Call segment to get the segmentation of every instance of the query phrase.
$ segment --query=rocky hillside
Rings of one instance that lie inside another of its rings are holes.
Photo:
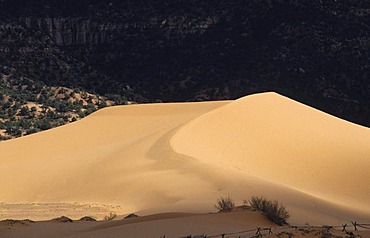
[[[370,126],[370,81],[369,77],[370,17],[370,6],[367,0],[346,1],[342,0],[331,1],[261,0],[245,1],[241,0],[215,1],[178,0],[106,1],[91,0],[71,1],[31,1],[1,0],[0,5],[0,71],[4,73],[10,68],[18,73],[19,77],[25,77],[53,86],[79,87],[102,94],[110,93],[117,94],[138,102],[157,101],[185,101],[231,99],[257,92],[275,91],[345,119],[365,125]]]
[[[116,95],[106,95],[109,97],[104,97],[78,89],[72,89],[64,87],[54,87],[46,86],[41,82],[15,76],[11,74],[7,75],[0,74],[0,140],[5,140],[31,134],[76,121],[90,114],[100,108],[113,105],[128,103],[126,99]]]

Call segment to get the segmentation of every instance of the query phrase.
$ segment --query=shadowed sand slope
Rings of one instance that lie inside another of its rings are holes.
[[[164,213],[116,221],[103,221],[97,222],[75,221],[72,223],[64,223],[53,221],[45,221],[33,223],[17,224],[11,226],[5,222],[0,222],[0,237],[26,237],[30,238],[47,237],[110,237],[139,237],[143,238],[160,237],[183,237],[206,234],[209,236],[240,231],[253,230],[242,235],[254,235],[256,227],[275,227],[275,225],[269,221],[261,214],[257,212],[247,211],[237,211],[229,213],[197,214],[179,213]],[[232,236],[227,237],[239,237],[236,235]]]
[[[370,219],[369,191],[370,145],[370,130],[333,117],[274,93],[265,93],[246,97],[234,101],[190,103],[135,105],[106,108],[78,122],[30,136],[0,143],[0,188],[2,205],[18,203],[25,204],[37,203],[45,205],[45,213],[36,219],[47,219],[55,217],[56,213],[48,209],[48,204],[68,204],[68,208],[73,210],[73,204],[80,204],[75,210],[94,204],[114,206],[119,214],[134,212],[141,214],[166,211],[203,212],[214,210],[213,205],[218,197],[229,195],[239,203],[253,195],[262,195],[282,201],[292,213],[291,221],[298,223],[310,222],[325,223],[347,221],[351,219]],[[33,214],[25,209],[23,218],[33,218]],[[102,215],[86,209],[87,215]]]

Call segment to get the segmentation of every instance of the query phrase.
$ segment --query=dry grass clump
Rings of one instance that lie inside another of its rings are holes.
[[[270,201],[263,197],[257,197],[253,196],[250,201],[244,201],[244,204],[248,205],[255,209],[260,211],[266,214],[267,218],[278,225],[282,225],[287,224],[287,220],[290,216],[289,212],[288,212],[284,206],[277,201]]]
[[[227,197],[222,197],[220,198],[215,206],[215,208],[219,210],[221,212],[229,212],[233,209],[235,205],[231,198],[229,196]]]

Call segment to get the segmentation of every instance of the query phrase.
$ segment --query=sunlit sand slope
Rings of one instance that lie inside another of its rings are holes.
[[[4,205],[17,203],[28,204],[37,203],[45,207],[45,213],[36,219],[56,217],[56,213],[49,209],[47,204],[67,204],[70,211],[76,203],[76,210],[91,204],[100,204],[115,207],[118,214],[134,212],[141,214],[170,211],[187,212],[201,212],[214,211],[214,202],[221,196],[231,195],[238,204],[253,195],[262,195],[282,201],[292,213],[291,221],[300,223],[309,222],[325,223],[347,221],[351,219],[370,219],[369,189],[370,147],[370,130],[338,119],[274,93],[265,93],[246,97],[233,101],[216,102],[131,105],[103,109],[80,121],[41,133],[0,143],[0,201]],[[25,209],[23,218],[32,218],[32,214]]]
[[[242,98],[198,118],[181,128],[171,140],[174,150],[205,162],[238,169],[248,174],[274,182],[342,206],[370,211],[370,191],[369,187],[370,179],[370,130],[366,128],[344,121],[274,93],[267,93]]]
[[[171,164],[167,165],[160,169],[156,168],[160,161],[170,159],[166,158],[151,159],[148,155],[149,150],[155,145],[162,136],[180,125],[213,109],[226,104],[228,102],[218,102],[214,103],[143,105],[134,105],[108,108],[100,111],[81,121],[65,126],[34,135],[0,143],[1,158],[0,163],[0,187],[1,193],[0,202],[11,203],[29,203],[33,202],[48,203],[65,202],[115,204],[122,205],[122,209],[128,213],[149,207],[154,207],[180,200],[184,191],[179,191],[178,186],[189,186],[193,183],[199,184],[198,178],[179,176],[175,170],[175,166]],[[158,152],[163,148],[157,148]]]

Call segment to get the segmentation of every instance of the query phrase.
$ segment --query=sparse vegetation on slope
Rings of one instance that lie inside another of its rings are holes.
[[[260,211],[265,214],[267,218],[278,225],[282,225],[287,224],[287,220],[290,216],[289,212],[288,212],[284,206],[277,201],[272,201],[265,199],[267,198],[254,196],[249,201],[245,200],[244,205],[256,210]],[[228,196],[226,197],[220,197],[214,207],[221,212],[231,212],[235,206],[235,204],[231,198]]]
[[[100,108],[112,105],[121,104],[126,104],[127,100],[119,96],[109,95],[109,98],[86,92],[79,89],[74,89],[63,87],[53,87],[47,86],[39,81],[35,81],[10,73],[7,75],[0,74],[0,140],[5,140],[31,134],[76,121],[90,114]]]
[[[222,197],[220,198],[215,206],[215,208],[219,210],[221,212],[229,212],[233,209],[235,205],[230,196],[226,196],[228,197]]]
[[[244,204],[247,205],[251,206],[253,208],[266,214],[267,218],[273,222],[279,225],[283,225],[287,223],[287,219],[290,217],[289,213],[284,206],[277,201],[270,201],[263,197],[258,197],[254,196],[248,201],[244,201]]]

